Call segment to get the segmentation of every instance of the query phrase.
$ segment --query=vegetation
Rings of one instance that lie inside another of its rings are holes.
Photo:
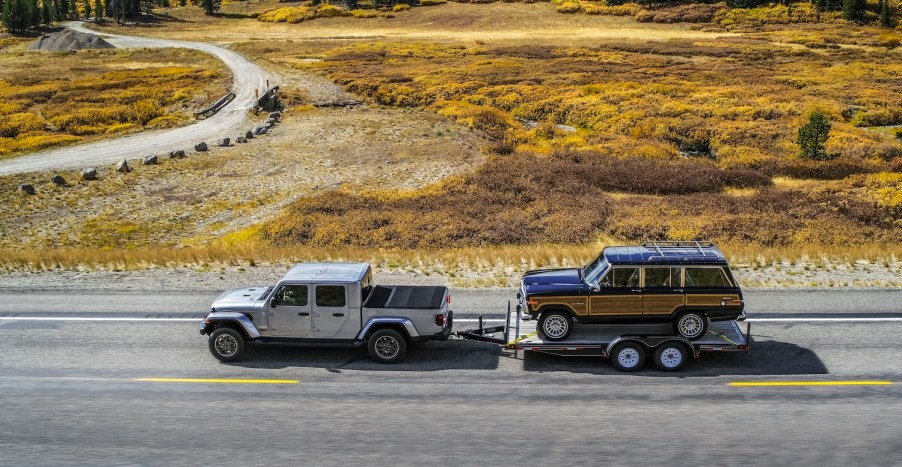
[[[191,119],[190,109],[196,109],[218,98],[227,86],[226,76],[217,61],[199,52],[176,50],[121,51],[111,49],[52,55],[52,60],[34,60],[32,54],[25,56],[15,52],[0,52],[0,158],[104,136],[109,134],[182,124]]]
[[[797,142],[801,149],[801,156],[808,159],[817,160],[824,160],[829,158],[828,154],[824,151],[824,146],[829,137],[831,126],[826,117],[819,111],[813,111],[809,116],[808,122],[799,129],[798,133]]]
[[[37,2],[34,0],[4,0],[2,4],[2,22],[5,28],[12,32],[17,33],[23,32],[30,28],[37,26],[40,21],[40,12],[37,7]]]

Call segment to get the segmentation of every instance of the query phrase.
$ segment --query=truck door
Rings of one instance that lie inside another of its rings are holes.
[[[325,338],[336,337],[341,329],[349,319],[349,309],[347,295],[347,287],[344,285],[317,285],[315,288],[315,299],[313,311],[313,332],[315,336]]]
[[[599,282],[599,292],[593,292],[590,298],[590,321],[603,321],[608,318],[625,318],[642,315],[642,299],[640,277],[640,266],[631,266],[625,267],[617,266],[611,268]]]
[[[312,327],[312,311],[309,302],[309,287],[305,285],[296,285],[286,284],[278,287],[267,306],[268,315],[269,332],[271,336],[301,338],[307,337]]]
[[[653,267],[644,267],[643,308],[643,316],[652,317],[668,317],[684,305],[684,296],[682,285],[682,267],[661,266]]]

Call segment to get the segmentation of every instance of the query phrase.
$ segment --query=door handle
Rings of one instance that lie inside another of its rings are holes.
[[[641,292],[641,289],[631,289],[631,292]]]
[[[681,293],[685,291],[682,289],[674,289],[674,292],[679,292]]]
[[[333,313],[333,317],[340,317],[344,316],[344,313]]]
[[[311,314],[308,312],[298,312],[297,315],[300,316],[308,316]]]

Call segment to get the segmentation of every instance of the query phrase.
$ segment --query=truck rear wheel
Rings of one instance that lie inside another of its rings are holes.
[[[368,348],[370,356],[375,362],[388,364],[400,362],[406,354],[407,344],[403,336],[398,332],[392,329],[382,329],[373,333],[368,340]]]
[[[229,327],[220,327],[212,332],[209,339],[209,348],[212,354],[218,359],[223,362],[230,362],[239,361],[245,350],[245,341],[241,333],[234,329]]]
[[[645,364],[645,349],[639,344],[632,342],[625,342],[617,346],[611,354],[611,360],[615,368],[621,371],[630,372],[640,369]]]
[[[679,315],[674,324],[674,331],[679,335],[690,340],[696,340],[702,337],[707,333],[708,321],[704,313],[697,311],[690,311]]]
[[[539,329],[544,337],[551,341],[560,341],[565,339],[571,334],[573,326],[572,318],[567,312],[561,311],[549,311],[543,313],[538,324]]]
[[[688,358],[688,354],[685,346],[677,342],[665,342],[658,347],[655,353],[655,364],[660,370],[670,372],[676,371],[682,368],[686,363]]]

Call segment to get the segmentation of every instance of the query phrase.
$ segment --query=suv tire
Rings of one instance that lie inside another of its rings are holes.
[[[371,359],[378,363],[390,364],[400,362],[406,354],[407,344],[405,338],[398,332],[392,329],[382,329],[373,333],[368,340],[367,344],[369,353]]]
[[[671,372],[677,371],[687,364],[688,354],[685,346],[678,342],[665,342],[658,347],[654,356],[655,365],[662,371]]]
[[[246,347],[244,338],[240,332],[230,327],[219,327],[210,334],[209,343],[210,352],[219,360],[223,362],[231,362],[238,361],[242,356]]]
[[[706,334],[708,326],[708,320],[704,313],[697,311],[690,311],[679,315],[673,324],[675,333],[680,336],[685,338],[691,341],[696,340],[702,337]]]
[[[544,312],[541,317],[538,324],[538,328],[544,337],[550,341],[560,341],[566,339],[571,334],[573,327],[573,320],[569,313],[556,310],[552,311]]]
[[[640,345],[634,342],[625,342],[616,346],[610,356],[610,358],[615,368],[621,371],[630,372],[635,371],[643,367],[645,360],[645,349]]]

